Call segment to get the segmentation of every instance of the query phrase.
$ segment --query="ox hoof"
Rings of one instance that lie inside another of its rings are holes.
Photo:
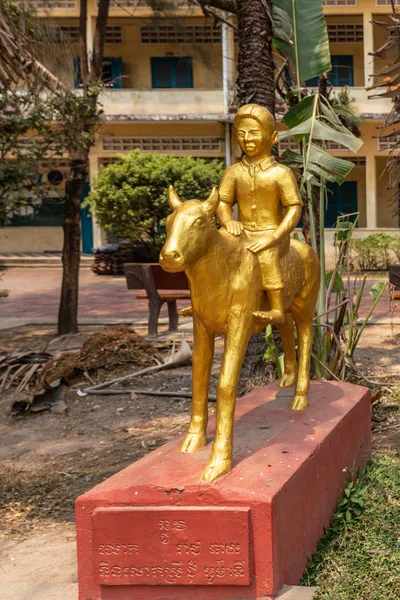
[[[206,446],[207,441],[205,433],[187,433],[180,447],[180,451],[186,453],[193,453],[201,449]]]
[[[187,317],[193,316],[193,313],[192,306],[189,306],[178,311],[178,313],[180,316]]]
[[[297,377],[297,373],[289,374],[284,373],[279,382],[279,387],[284,388],[292,386],[296,383]]]
[[[307,394],[296,394],[292,402],[290,409],[298,411],[307,409],[309,405],[308,401],[308,397]]]
[[[202,480],[207,482],[211,482],[230,472],[231,468],[231,459],[216,456],[215,458],[212,457],[202,475]]]

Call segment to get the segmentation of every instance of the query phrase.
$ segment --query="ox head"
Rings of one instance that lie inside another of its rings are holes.
[[[198,200],[191,200],[183,203],[171,185],[168,192],[169,204],[173,211],[167,218],[166,222],[167,238],[160,254],[160,263],[164,270],[171,272],[178,272],[184,270],[206,253],[215,234],[215,219],[214,214],[219,204],[219,193],[214,187],[208,199],[202,202]]]

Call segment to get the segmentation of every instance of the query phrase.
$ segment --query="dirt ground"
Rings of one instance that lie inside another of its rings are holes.
[[[127,396],[79,396],[76,391],[88,386],[88,381],[83,378],[74,381],[66,396],[67,411],[62,414],[55,414],[49,411],[27,414],[21,418],[11,417],[12,393],[1,393],[0,402],[0,569],[3,583],[28,580],[35,583],[76,581],[74,550],[74,503],[77,496],[184,431],[188,423],[190,400],[177,397]],[[369,378],[384,383],[383,395],[376,403],[373,423],[375,452],[384,452],[387,447],[400,449],[400,411],[394,407],[400,400],[400,387],[400,327],[394,330],[389,326],[372,326],[367,328],[358,352],[357,360]],[[176,392],[191,392],[191,366],[181,367],[137,378],[126,384],[126,388],[165,389]],[[55,330],[26,326],[0,332],[0,347],[43,351],[55,335]],[[77,347],[100,327],[82,327],[81,335],[71,338],[69,343]],[[214,394],[222,347],[221,339],[218,343],[210,390]],[[111,374],[99,371],[94,377],[96,382],[106,380]],[[210,412],[215,411],[215,404],[210,402]],[[145,330],[136,329],[144,336]],[[190,342],[190,333],[184,336]],[[49,573],[49,561],[53,565]]]

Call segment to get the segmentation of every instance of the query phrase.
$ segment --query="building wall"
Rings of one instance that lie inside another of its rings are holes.
[[[123,66],[123,88],[132,89],[152,89],[151,70],[151,57],[158,57],[172,56],[181,57],[193,57],[193,79],[194,87],[198,89],[207,89],[220,88],[222,84],[222,69],[221,44],[216,43],[199,45],[169,44],[150,44],[142,43],[140,29],[142,25],[156,25],[159,21],[152,19],[142,20],[131,18],[109,18],[108,26],[122,26],[122,44],[105,44],[104,57],[121,57]],[[70,63],[70,67],[65,77],[68,84],[73,86],[73,68],[72,57],[79,55],[79,44],[70,44],[70,55],[67,59]],[[61,26],[78,26],[78,19],[57,19],[57,23]],[[185,25],[201,25],[206,23],[205,18],[189,18],[184,20]],[[172,25],[175,23],[170,19],[163,19],[163,25]],[[56,51],[61,55],[66,54],[61,44]]]
[[[214,138],[220,140],[220,149],[215,151],[183,150],[174,150],[172,153],[176,156],[193,156],[211,158],[224,158],[224,132],[223,125],[218,123],[150,123],[107,123],[103,125],[100,136],[92,152],[93,157],[105,158],[115,156],[120,152],[102,151],[102,137],[110,137],[159,138],[183,137],[187,138],[206,137]],[[167,153],[172,154],[168,150]]]
[[[143,122],[107,122],[101,128],[99,140],[91,152],[90,163],[91,178],[95,175],[104,160],[117,157],[118,152],[102,150],[101,136],[146,138],[191,137],[219,137],[220,149],[211,151],[172,151],[176,155],[191,155],[222,159],[224,155],[224,127],[217,116],[223,114],[222,75],[222,49],[219,43],[201,45],[143,44],[140,38],[140,25],[171,24],[171,16],[157,20],[149,7],[133,7],[124,8],[111,8],[109,26],[122,26],[123,44],[105,44],[105,57],[121,57],[123,62],[123,90],[107,90],[102,97],[105,113],[109,118],[127,115],[134,119],[141,114]],[[347,181],[358,181],[359,235],[366,228],[375,231],[379,228],[398,229],[399,221],[388,202],[387,175],[384,171],[388,152],[379,152],[376,137],[382,124],[382,115],[391,109],[390,100],[368,100],[364,87],[375,67],[368,53],[384,43],[384,31],[370,24],[373,19],[386,20],[391,6],[377,6],[377,0],[358,0],[355,6],[325,6],[324,10],[328,23],[363,23],[363,43],[331,43],[331,54],[336,55],[354,55],[354,87],[349,94],[356,99],[354,106],[360,113],[369,115],[361,127],[364,144],[356,156],[366,161],[365,166],[355,166]],[[150,59],[168,55],[193,57],[194,90],[152,90]],[[0,229],[0,251],[27,251],[60,250],[62,242],[61,229],[48,227],[36,228],[23,228]],[[68,48],[58,47],[59,62],[67,64],[61,76],[66,83],[73,85],[72,57],[78,54],[78,44],[73,44]],[[180,23],[191,25],[207,23],[200,9],[184,7],[174,12]],[[78,0],[77,8],[72,10],[60,9],[52,11],[54,16],[62,26],[78,26]],[[96,12],[96,0],[88,0],[89,13],[88,30],[93,32]],[[350,151],[334,149],[331,153],[343,157],[354,157]],[[100,230],[94,222],[95,242],[100,243],[102,238]],[[193,122],[182,122],[181,118],[193,116]],[[234,82],[235,70],[231,68],[230,82]],[[197,121],[200,115],[212,120]],[[237,43],[232,52],[237,55]]]
[[[386,170],[386,157],[376,157],[377,169],[377,178],[376,182],[378,202],[377,224],[379,228],[384,228],[399,227],[399,216],[391,198],[393,194],[393,191],[387,189],[389,182],[389,175]]]
[[[25,253],[36,252],[40,253],[50,251],[61,251],[63,246],[63,231],[62,227],[6,227],[0,229],[0,253]]]
[[[354,58],[354,87],[364,87],[364,47],[363,42],[346,42],[348,43],[340,42],[334,42],[330,41],[330,47],[331,55],[352,55]],[[353,15],[349,16],[345,15],[338,15],[336,16],[328,16],[326,19],[328,26],[331,24],[362,24],[362,16],[358,15]]]

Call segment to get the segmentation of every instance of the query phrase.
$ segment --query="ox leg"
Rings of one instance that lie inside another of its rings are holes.
[[[225,335],[225,347],[220,374],[217,387],[217,403],[216,432],[210,460],[202,476],[204,481],[212,481],[225,474],[231,470],[233,443],[233,424],[236,401],[237,388],[240,370],[252,329],[252,320],[246,319],[240,313],[231,315],[228,320],[227,331]]]
[[[207,444],[206,431],[208,419],[208,391],[213,360],[214,352],[214,334],[207,330],[198,317],[194,315],[193,323],[194,331],[194,344],[192,362],[192,404],[191,417],[188,431],[180,447],[180,451],[191,453],[201,449]]]
[[[295,343],[294,326],[292,315],[288,313],[285,316],[285,324],[277,326],[282,341],[284,353],[284,372],[279,382],[280,387],[290,387],[296,383],[297,375],[297,363]]]
[[[299,368],[297,382],[295,390],[295,395],[291,405],[291,410],[304,410],[309,406],[308,399],[308,394],[310,379],[310,363],[313,340],[313,322],[312,317],[308,318],[304,318],[295,316],[298,343],[299,363]]]

